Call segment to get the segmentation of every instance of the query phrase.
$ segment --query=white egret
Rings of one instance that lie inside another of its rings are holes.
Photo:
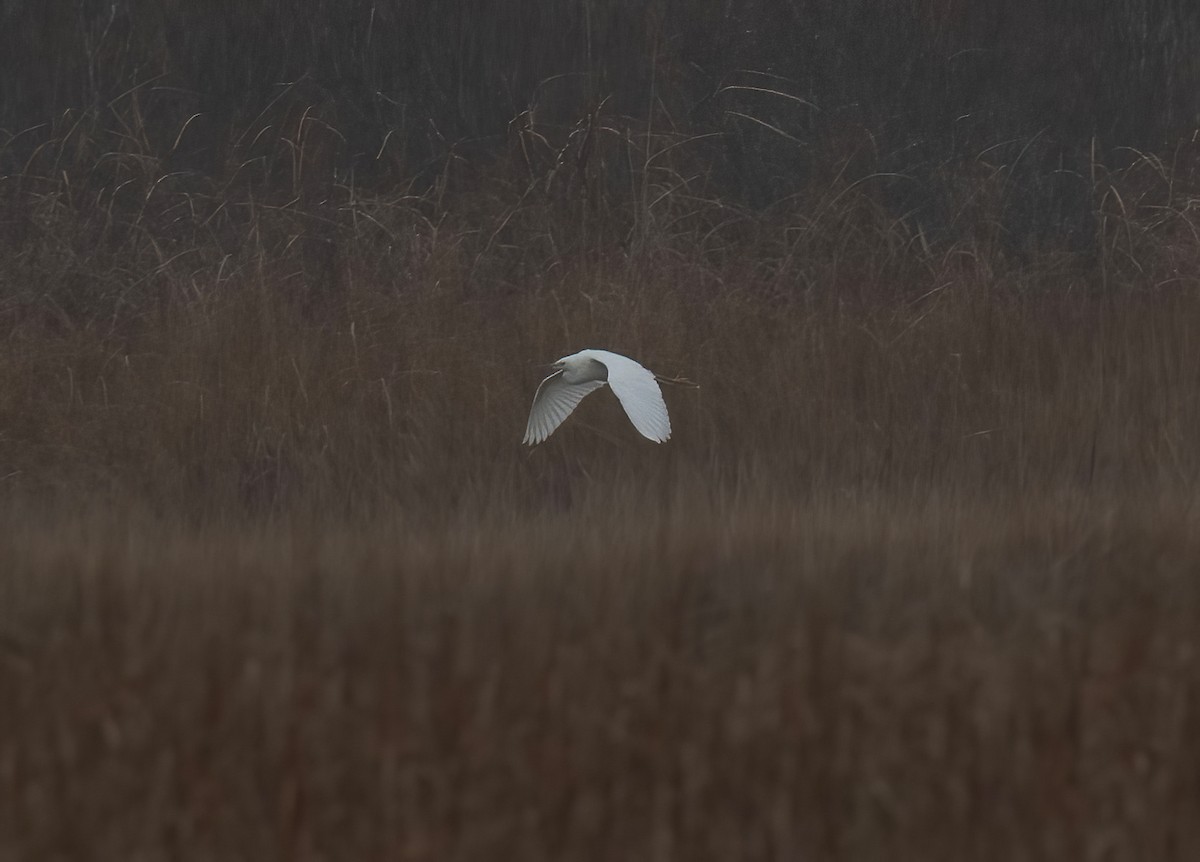
[[[554,372],[542,381],[535,395],[523,442],[531,446],[544,442],[570,414],[584,397],[607,383],[612,389],[633,425],[644,437],[657,443],[665,442],[671,436],[671,426],[656,375],[632,359],[606,350],[586,349],[575,354],[564,357],[553,363]]]

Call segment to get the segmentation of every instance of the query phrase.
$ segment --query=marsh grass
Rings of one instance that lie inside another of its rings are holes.
[[[1098,510],[1084,500],[1056,499],[1035,505],[930,503],[902,508],[883,500],[800,505],[609,509],[423,531],[395,519],[349,530],[299,523],[192,530],[163,525],[159,514],[31,524],[4,544],[6,645],[3,671],[6,804],[0,816],[7,848],[44,857],[117,858],[131,851],[188,857],[626,858],[654,851],[677,857],[1011,858],[1012,854],[1182,858],[1194,844],[1195,739],[1196,524],[1171,502]]]
[[[1005,240],[1009,164],[955,167],[957,239],[939,239],[892,210],[887,177],[835,173],[763,211],[729,203],[709,187],[687,134],[603,112],[551,129],[529,118],[510,127],[510,151],[489,162],[448,155],[432,185],[353,185],[320,160],[322,123],[257,128],[230,174],[179,171],[123,102],[119,132],[86,113],[47,126],[21,169],[0,177],[0,571],[0,854],[24,858],[825,859],[1193,858],[1197,843],[1197,594],[1198,238],[1191,173],[1149,155],[1088,171],[1096,234],[1083,252],[1048,239],[1033,251]],[[518,444],[541,364],[584,346],[613,348],[701,387],[666,389],[675,436],[660,448],[639,439],[607,392],[594,396],[541,448]]]

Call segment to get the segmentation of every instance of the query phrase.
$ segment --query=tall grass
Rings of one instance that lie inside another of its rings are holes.
[[[766,105],[803,98],[795,80],[721,79],[726,119],[765,136],[681,119],[680,44],[667,9],[637,109],[602,75],[551,110],[526,102],[480,139],[443,133],[415,165],[412,125],[381,141],[331,109],[321,64],[266,99],[251,91],[229,111],[166,104],[173,90],[138,84],[0,140],[0,855],[21,858],[789,859],[1194,858],[1197,844],[1197,530],[1200,233],[1191,147],[1111,148],[1098,134],[1055,165],[1038,132],[899,159],[869,125],[840,119],[804,130]],[[661,447],[640,439],[608,392],[594,394],[543,447],[519,445],[541,364],[588,345],[618,350],[701,388],[665,388],[675,435]],[[108,35],[87,42],[95,94],[128,72],[145,44],[176,74],[180,45],[147,37],[177,9],[120,30],[118,3]],[[298,19],[272,55],[231,57],[221,75],[316,49]],[[948,6],[939,46],[983,25]],[[581,36],[599,50],[604,4],[585,4]],[[0,85],[2,103],[31,85],[20,75]],[[463,64],[483,47],[456,41]]]
[[[474,859],[522,858],[980,858],[1083,856],[1189,858],[1196,846],[1196,641],[1195,518],[1167,501],[1148,506],[1065,500],[966,506],[944,499],[913,508],[860,500],[765,508],[729,501],[631,513],[610,509],[422,533],[400,519],[349,532],[295,521],[278,531],[232,526],[196,532],[138,516],[26,525],[2,545],[5,638],[0,668],[3,805],[0,838],[6,854],[44,858],[223,857]]]
[[[972,239],[944,245],[889,215],[871,181],[816,187],[793,205],[759,214],[723,203],[688,177],[687,140],[643,131],[637,139],[604,134],[601,119],[585,119],[598,136],[588,164],[515,152],[508,169],[447,162],[447,173],[476,172],[469,192],[454,178],[425,194],[374,194],[343,184],[272,200],[168,173],[134,145],[61,168],[67,153],[100,149],[69,128],[2,185],[10,249],[2,265],[6,335],[0,373],[7,430],[0,443],[6,497],[21,501],[93,495],[147,500],[202,519],[299,507],[351,515],[398,507],[428,516],[541,506],[610,485],[684,482],[726,493],[803,500],[818,492],[925,494],[947,487],[974,494],[1042,492],[1137,493],[1191,486],[1196,474],[1194,383],[1200,363],[1192,338],[1197,242],[1189,186],[1150,155],[1120,173],[1095,165],[1095,253],[1048,248],[1035,258],[1012,254],[993,225],[1005,191],[978,177],[959,217],[972,225]],[[627,352],[662,372],[700,380],[700,391],[667,391],[678,430],[671,446],[647,450],[628,429],[612,398],[596,397],[545,447],[531,454],[516,446],[541,363],[590,343]],[[630,194],[597,202],[587,191],[588,172],[641,154]],[[303,147],[283,139],[280,153]]]

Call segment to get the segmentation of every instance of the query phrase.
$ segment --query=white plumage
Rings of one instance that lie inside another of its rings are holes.
[[[584,397],[607,383],[612,389],[635,428],[645,437],[657,443],[665,442],[671,435],[670,421],[655,374],[630,358],[606,350],[587,349],[558,360],[553,365],[555,371],[541,382],[535,395],[523,442],[532,446],[545,441],[570,414]]]

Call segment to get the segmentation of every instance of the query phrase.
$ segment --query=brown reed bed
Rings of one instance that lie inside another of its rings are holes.
[[[1195,850],[1198,595],[1194,489],[1200,458],[1198,235],[1188,172],[1146,154],[1121,170],[1091,165],[1095,234],[1086,248],[1013,246],[1001,225],[1007,174],[984,159],[955,172],[959,231],[942,241],[890,209],[886,178],[830,175],[799,196],[755,212],[727,202],[704,184],[687,135],[590,118],[573,129],[516,131],[510,160],[486,164],[450,157],[432,188],[366,188],[330,179],[302,123],[223,179],[167,171],[167,158],[130,112],[123,134],[106,138],[85,123],[52,128],[21,170],[0,177],[0,573],[0,854],[15,858],[830,859],[1192,858]],[[676,434],[661,448],[638,439],[607,392],[592,397],[546,445],[530,453],[518,444],[540,364],[585,346],[611,347],[702,387],[666,391]],[[271,194],[234,180],[251,169],[274,177]],[[632,182],[613,193],[617,163]]]

